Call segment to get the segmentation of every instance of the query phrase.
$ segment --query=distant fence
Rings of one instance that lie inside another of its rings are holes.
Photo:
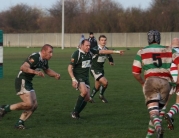
[[[4,34],[3,37],[4,47],[40,47],[45,44],[47,43],[50,44],[55,47],[61,47],[61,33],[27,33],[25,34]],[[106,36],[107,38],[107,46],[110,47],[143,47],[147,45],[148,45],[147,38],[147,33],[94,33],[94,35],[98,40],[98,37],[102,34]],[[79,43],[81,35],[82,34],[65,34],[64,37],[64,47],[77,47]],[[179,32],[168,32],[166,33],[162,32],[161,35],[161,44],[164,45],[170,45],[171,41],[174,37],[179,37]],[[84,32],[85,38],[89,38],[89,34]]]

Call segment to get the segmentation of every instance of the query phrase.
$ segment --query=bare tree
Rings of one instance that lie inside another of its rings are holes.
[[[3,18],[3,26],[5,30],[7,29],[8,31],[13,32],[33,32],[39,29],[37,22],[38,19],[41,15],[41,11],[36,8],[32,8],[27,5],[23,4],[18,4],[18,5],[11,7],[10,10],[8,10],[4,12],[1,13],[1,17]]]

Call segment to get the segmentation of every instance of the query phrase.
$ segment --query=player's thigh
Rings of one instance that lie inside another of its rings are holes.
[[[27,106],[33,106],[34,104],[33,99],[32,92],[27,92],[29,93],[24,93],[20,95],[19,95],[23,102],[26,103]]]
[[[160,99],[160,103],[162,104],[166,104],[167,100],[168,102],[169,95],[171,88],[171,86],[167,80],[163,79],[161,79],[160,82],[161,86],[160,91],[161,98]]]
[[[28,93],[32,91],[34,91],[32,85],[32,83],[26,80],[20,78],[16,78],[15,81],[15,86],[16,94],[19,95],[26,93]]]
[[[88,88],[86,86],[85,82],[79,82],[79,89],[82,94],[85,95],[88,93]]]
[[[167,98],[168,100],[169,89],[170,91],[170,86],[167,80],[159,78],[160,77],[150,77],[148,78],[147,78],[145,82],[143,87],[143,91],[145,99],[146,104],[147,103],[151,101],[158,101],[162,100],[162,102],[166,102]]]
[[[98,89],[100,88],[101,84],[99,81],[95,81],[95,88]]]
[[[31,94],[31,98],[34,106],[37,106],[37,99],[35,91],[32,91]]]
[[[108,84],[108,81],[107,80],[104,76],[100,78],[99,81],[101,84],[106,85]]]

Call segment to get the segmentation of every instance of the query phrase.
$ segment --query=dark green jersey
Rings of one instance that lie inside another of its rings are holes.
[[[86,53],[79,49],[73,53],[71,57],[71,61],[70,63],[73,67],[73,73],[76,79],[77,78],[81,78],[85,79],[89,77],[89,69],[91,66],[91,61],[92,57],[90,53],[91,52]],[[100,51],[96,51],[96,53],[98,52]]]
[[[103,47],[103,48],[99,46],[94,47],[96,48],[91,49],[91,53],[93,54],[91,66],[92,71],[93,70],[97,70],[102,71],[104,66],[103,65],[105,62],[106,58],[108,58],[109,62],[113,62],[113,59],[111,55],[109,54],[95,54],[95,52],[93,51],[100,50],[108,50],[108,48],[107,47]]]
[[[45,70],[49,68],[48,64],[48,60],[43,60],[40,55],[40,52],[36,53],[32,53],[27,59],[26,58],[24,62],[26,62],[30,65],[30,69],[37,70],[41,70],[41,69]],[[20,71],[17,77],[20,78],[30,81],[32,81],[32,80],[35,75],[36,74],[27,73]]]

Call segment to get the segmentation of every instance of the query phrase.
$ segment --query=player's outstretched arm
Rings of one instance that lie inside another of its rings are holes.
[[[60,74],[56,73],[56,72],[49,68],[43,71],[48,75],[48,76],[53,77],[58,80],[59,78],[60,80]]]
[[[123,50],[101,50],[100,49],[99,54],[118,54],[123,55],[125,51]]]

